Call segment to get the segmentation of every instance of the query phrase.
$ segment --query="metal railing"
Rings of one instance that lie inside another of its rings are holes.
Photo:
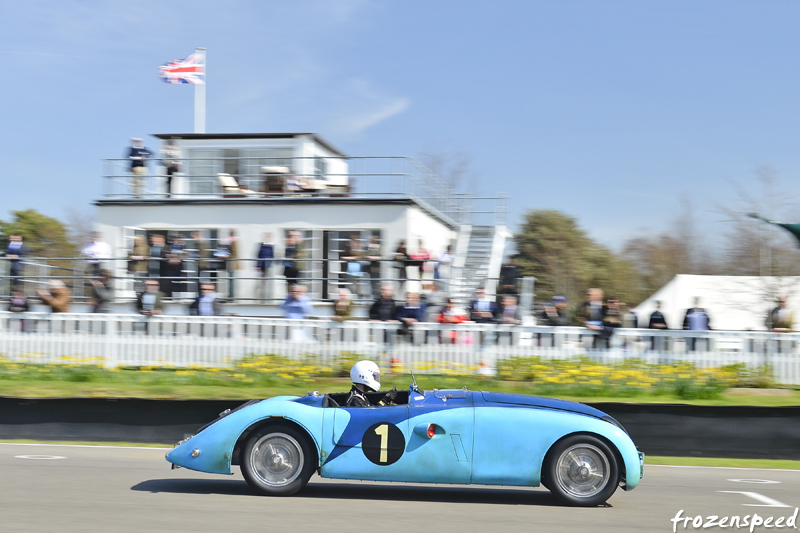
[[[324,197],[377,198],[400,198],[413,197],[448,218],[455,224],[467,223],[472,216],[479,216],[483,221],[470,221],[477,224],[505,223],[507,196],[477,197],[455,191],[451,185],[435,173],[411,157],[399,156],[378,157],[324,157],[329,161],[341,162],[347,172],[304,173],[296,169],[313,168],[308,163],[318,159],[311,157],[277,158],[254,157],[182,158],[186,171],[173,175],[172,191],[168,191],[166,169],[156,159],[149,167],[149,174],[142,177],[141,191],[135,177],[131,172],[129,159],[104,159],[102,197],[109,199],[148,199],[268,198]],[[315,188],[289,187],[284,176],[262,173],[259,168],[286,165],[299,184],[310,183]],[[226,190],[220,183],[219,175],[226,166],[226,162],[242,170],[233,176],[240,187]],[[278,185],[268,183],[270,179],[279,180]],[[316,187],[330,182],[331,187]]]
[[[585,356],[601,363],[611,363],[633,358],[652,363],[668,364],[687,362],[700,367],[716,367],[740,363],[752,368],[768,368],[777,382],[784,385],[800,385],[800,334],[776,334],[768,332],[707,331],[703,332],[618,329],[607,343],[584,328],[479,324],[469,323],[450,325],[417,322],[406,333],[399,323],[367,321],[336,322],[327,318],[296,320],[270,318],[159,316],[148,318],[139,315],[16,313],[0,312],[0,355],[10,360],[39,363],[88,362],[109,366],[202,367],[229,367],[234,361],[252,354],[274,354],[297,358],[315,357],[323,364],[345,353],[355,353],[387,365],[393,361],[423,371],[436,371],[439,365],[455,365],[464,372],[491,373],[507,358],[530,356],[555,359]]]
[[[302,267],[296,282],[307,286],[311,298],[317,302],[335,299],[338,288],[349,288],[355,301],[364,303],[378,296],[380,284],[391,284],[400,298],[406,291],[421,292],[423,283],[434,283],[434,268],[420,270],[416,264],[421,262],[435,264],[437,260],[411,260],[407,262],[405,278],[398,277],[397,262],[393,259],[380,259],[382,275],[372,279],[366,266],[358,276],[347,272],[347,260],[275,257],[265,276],[255,271],[256,264],[265,260],[254,258],[233,258],[228,261],[240,262],[243,266],[232,272],[227,270],[225,260],[210,258],[184,258],[176,269],[180,275],[150,275],[146,272],[137,273],[129,272],[130,259],[126,257],[109,258],[92,265],[86,257],[65,258],[26,257],[20,261],[23,267],[19,276],[11,276],[10,271],[11,259],[0,257],[0,299],[8,298],[12,287],[20,288],[26,297],[36,297],[36,289],[45,288],[49,282],[56,279],[62,281],[70,288],[74,302],[88,302],[93,296],[91,281],[96,280],[95,269],[101,268],[110,270],[113,278],[111,283],[115,301],[129,301],[142,291],[144,279],[154,279],[159,281],[167,300],[180,300],[195,299],[200,283],[213,283],[224,298],[241,303],[273,303],[285,298],[289,281],[283,274],[283,259],[290,259]],[[140,262],[168,263],[170,258],[143,258]],[[448,280],[438,280],[442,286]],[[322,281],[327,289],[323,293]]]

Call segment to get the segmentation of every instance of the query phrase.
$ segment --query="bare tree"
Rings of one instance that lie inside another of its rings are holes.
[[[474,189],[474,178],[471,174],[470,168],[471,164],[471,157],[467,154],[461,151],[451,151],[441,147],[429,147],[422,150],[418,155],[419,161],[436,174],[444,181],[455,191],[461,191],[463,186],[471,190]]]
[[[66,228],[70,241],[76,244],[79,250],[88,243],[92,241],[92,235],[96,221],[95,213],[93,209],[81,209],[74,207],[70,207],[66,209]]]
[[[646,294],[651,294],[667,283],[677,274],[719,274],[719,268],[711,250],[704,238],[696,229],[695,210],[691,199],[684,196],[681,200],[681,210],[666,230],[656,234],[637,237],[629,240],[624,244],[621,255],[625,259],[633,264],[639,274],[638,290]]]
[[[798,293],[797,279],[791,277],[800,275],[798,241],[786,230],[750,216],[753,212],[768,219],[782,219],[793,222],[800,222],[800,217],[785,196],[781,194],[777,172],[769,166],[759,166],[753,172],[755,180],[760,187],[759,192],[751,185],[745,186],[735,182],[732,185],[739,199],[733,205],[717,206],[717,211],[723,215],[728,223],[724,253],[724,274],[738,276],[760,276],[758,288],[766,307],[772,305],[779,295],[792,296]]]

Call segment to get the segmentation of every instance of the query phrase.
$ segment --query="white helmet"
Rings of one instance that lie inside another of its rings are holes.
[[[367,360],[363,360],[354,364],[350,372],[351,380],[354,384],[361,384],[365,385],[373,391],[378,391],[380,388],[380,369],[374,362]]]

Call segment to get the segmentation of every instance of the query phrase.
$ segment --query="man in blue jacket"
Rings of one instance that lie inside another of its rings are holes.
[[[269,278],[269,270],[273,262],[274,256],[274,244],[272,240],[272,234],[267,232],[263,234],[263,238],[257,252],[257,257],[256,270],[264,280],[259,283],[258,295],[259,293],[263,299],[268,299],[272,297],[272,284]]]
[[[416,322],[425,322],[425,304],[420,302],[420,297],[418,293],[408,292],[405,305],[397,309],[396,317],[402,324],[398,334],[409,336],[413,343],[413,336],[411,333],[411,328]]]

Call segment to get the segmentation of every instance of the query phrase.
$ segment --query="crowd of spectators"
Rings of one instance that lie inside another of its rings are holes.
[[[223,304],[234,296],[236,271],[243,267],[239,263],[252,265],[256,282],[255,300],[264,302],[273,298],[277,282],[282,280],[286,287],[286,297],[278,306],[285,318],[306,319],[314,316],[314,305],[307,293],[309,249],[301,231],[287,231],[281,256],[271,233],[264,233],[252,257],[240,258],[236,232],[230,229],[225,236],[211,240],[201,231],[191,231],[188,237],[178,233],[168,236],[155,232],[133,237],[128,256],[128,274],[136,294],[135,308],[143,317],[163,314],[165,302],[177,297],[188,303],[188,315],[219,316],[225,313]],[[501,267],[496,296],[479,287],[467,307],[462,308],[449,298],[449,278],[453,257],[450,245],[437,257],[418,240],[413,251],[409,251],[404,240],[400,240],[386,258],[378,235],[351,233],[339,254],[339,276],[328,281],[339,285],[330,315],[333,321],[341,322],[357,318],[356,301],[373,300],[365,317],[370,320],[397,323],[400,337],[414,342],[415,323],[434,323],[454,325],[463,323],[516,325],[522,322],[518,298],[520,270],[513,258]],[[618,328],[670,329],[660,301],[648,316],[639,316],[635,306],[614,296],[606,297],[601,289],[589,288],[585,301],[573,307],[565,296],[558,295],[541,305],[534,315],[536,325],[555,326],[582,326],[594,333],[593,347],[607,347]],[[112,257],[111,247],[102,240],[100,233],[94,232],[80,253],[87,267],[84,277],[73,282],[85,284],[84,295],[92,312],[109,312],[114,302],[114,281],[108,268]],[[23,291],[25,258],[29,253],[21,235],[11,234],[5,252],[8,265],[9,311],[20,313],[30,310],[31,306]],[[68,312],[73,299],[72,290],[60,279],[40,280],[34,295],[54,313]],[[787,296],[780,296],[765,318],[766,329],[776,333],[794,332],[794,313],[787,307]],[[688,331],[707,331],[712,329],[712,319],[697,297],[691,307],[683,312],[683,321],[671,327]],[[688,338],[687,349],[695,350],[708,340],[700,335]],[[654,336],[649,340],[653,349],[663,348],[667,337]],[[447,342],[460,342],[457,333],[448,333]],[[393,269],[396,274],[393,280],[380,277]],[[328,271],[336,271],[334,260]],[[488,342],[481,334],[477,342]]]

